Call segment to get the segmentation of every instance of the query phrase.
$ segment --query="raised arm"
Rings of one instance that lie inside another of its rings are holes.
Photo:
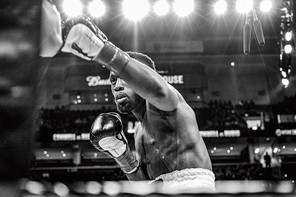
[[[170,111],[174,110],[177,106],[178,102],[176,90],[163,79],[158,73],[148,66],[137,60],[129,57],[129,61],[126,64],[122,70],[118,75],[138,94],[145,99],[158,108],[165,111]],[[110,65],[111,69],[118,67],[118,65],[114,65],[111,63]],[[123,53],[125,52],[120,52]]]
[[[176,90],[165,81],[159,74],[149,67],[134,59],[129,57],[127,53],[121,50],[108,41],[107,38],[88,18],[81,17],[77,19],[72,19],[64,24],[66,28],[64,35],[65,44],[61,50],[65,52],[70,52],[85,59],[97,62],[110,70],[123,79],[135,92],[160,109],[166,111],[171,111],[177,108],[178,102],[178,98]]]

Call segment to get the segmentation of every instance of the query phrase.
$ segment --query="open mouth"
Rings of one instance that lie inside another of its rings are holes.
[[[120,94],[120,93],[116,95],[115,98],[116,102],[119,103],[123,103],[127,98],[128,97],[124,94]]]
[[[127,98],[128,97],[123,97],[122,98],[115,100],[118,102],[116,103],[120,103],[119,104],[124,102]]]

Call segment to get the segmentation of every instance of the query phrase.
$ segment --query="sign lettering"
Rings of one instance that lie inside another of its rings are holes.
[[[88,86],[99,86],[110,85],[110,83],[109,79],[103,79],[99,76],[87,76],[86,79],[87,83],[88,81]]]
[[[166,81],[170,84],[184,84],[184,80],[183,77],[184,79],[183,75],[163,75],[163,77],[165,80]]]
[[[110,85],[110,83],[109,79],[103,79],[99,76],[87,76],[86,79],[87,82],[89,87],[97,86],[101,86]],[[170,84],[184,84],[184,76],[182,75],[163,75],[162,77]]]

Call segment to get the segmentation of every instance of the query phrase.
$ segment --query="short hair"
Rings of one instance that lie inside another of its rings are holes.
[[[135,59],[148,66],[151,68],[156,71],[156,67],[154,62],[150,57],[145,54],[137,52],[128,51],[127,53],[130,57]]]

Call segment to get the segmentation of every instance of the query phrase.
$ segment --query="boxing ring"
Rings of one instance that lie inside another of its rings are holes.
[[[165,191],[162,187],[162,182],[157,182],[151,183],[144,181],[131,182],[129,181],[108,181],[100,183],[92,181],[87,182],[65,183],[58,182],[54,183],[38,182],[27,180],[23,180],[19,182],[18,190],[15,185],[1,184],[0,191],[1,196],[6,195],[13,196],[14,193],[19,190],[23,197],[34,197],[61,196],[76,197],[83,196],[147,196],[151,197],[166,196],[217,196],[221,197],[225,196],[265,196],[282,196],[289,197],[295,196],[295,184],[290,181],[279,181],[275,182],[265,181],[216,181],[216,192],[207,193],[191,192],[178,193],[171,190]]]

